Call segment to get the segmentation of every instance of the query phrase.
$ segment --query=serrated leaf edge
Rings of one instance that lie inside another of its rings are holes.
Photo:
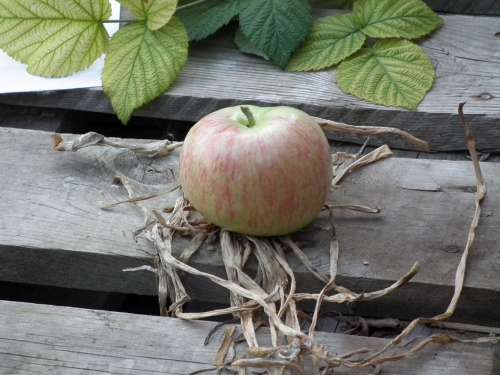
[[[345,93],[374,104],[381,105],[387,107],[395,107],[404,108],[413,111],[417,110],[419,105],[423,100],[427,94],[432,88],[435,82],[436,76],[435,72],[435,68],[427,54],[422,50],[423,55],[427,58],[429,62],[433,69],[432,74],[432,79],[430,84],[421,100],[413,106],[397,105],[390,105],[378,102],[370,98],[364,97],[359,96],[351,90],[344,86],[337,76],[336,81],[339,88]],[[354,55],[353,55],[345,59],[338,65],[339,69],[341,65],[359,57],[363,54],[367,54],[368,53],[376,57],[372,52],[374,47],[366,47],[356,52]],[[406,41],[413,44],[421,49],[421,47],[414,43],[402,38],[384,38],[379,41],[388,41],[392,40],[397,41],[397,40]],[[390,80],[396,84],[398,82]],[[386,70],[382,64],[380,65]],[[405,100],[409,103],[411,101]]]

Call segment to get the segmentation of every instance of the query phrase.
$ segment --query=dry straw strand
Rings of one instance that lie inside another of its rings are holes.
[[[238,235],[211,227],[208,223],[193,220],[194,209],[182,196],[177,198],[175,205],[167,210],[146,208],[142,202],[160,195],[173,193],[179,186],[173,183],[167,191],[143,196],[135,196],[133,183],[126,176],[119,176],[128,193],[130,199],[112,204],[131,203],[140,208],[145,216],[142,233],[154,246],[157,252],[155,269],[148,266],[132,269],[154,271],[158,279],[158,292],[162,315],[171,314],[184,319],[199,319],[228,314],[240,320],[241,330],[249,349],[246,358],[227,360],[228,354],[238,340],[235,325],[227,328],[215,361],[216,368],[202,370],[209,371],[225,368],[244,374],[246,368],[262,368],[272,375],[290,372],[305,373],[304,358],[311,357],[317,373],[325,373],[330,369],[340,366],[351,368],[375,367],[379,371],[382,364],[403,359],[420,351],[432,343],[445,344],[456,342],[478,343],[495,342],[499,338],[491,337],[463,340],[448,334],[436,334],[416,342],[410,348],[394,352],[419,324],[438,324],[453,316],[463,288],[468,260],[479,223],[482,202],[486,194],[486,185],[482,174],[473,136],[464,116],[462,103],[459,109],[476,178],[475,210],[462,256],[456,270],[454,292],[446,311],[433,317],[415,319],[395,338],[378,350],[362,348],[340,355],[334,355],[325,348],[314,343],[314,335],[322,304],[369,301],[386,296],[410,281],[418,273],[419,266],[416,262],[405,275],[385,289],[363,293],[358,293],[336,284],[337,266],[341,248],[335,234],[332,210],[346,209],[368,214],[378,213],[381,209],[355,204],[329,207],[331,230],[329,276],[318,271],[297,244],[288,237],[264,239]],[[68,142],[59,135],[54,136],[54,149],[72,151],[91,146],[104,146],[124,149],[148,157],[164,157],[183,144],[165,141],[146,143],[127,142],[107,138],[96,133],[88,133]],[[183,313],[182,306],[189,298],[182,282],[182,272],[204,278],[230,291],[231,307],[198,313]],[[399,129],[376,127],[354,126],[316,118],[325,131],[363,136],[396,135],[425,151],[430,150],[427,143]],[[369,139],[356,155],[335,154],[335,176],[332,185],[337,185],[349,174],[360,168],[392,155],[391,150],[385,145],[363,156],[363,151]],[[208,241],[218,235],[221,254],[228,280],[199,270],[188,264],[192,256]],[[298,293],[294,273],[288,263],[284,248],[290,250],[315,277],[325,284],[320,293]],[[314,300],[316,304],[307,335],[301,331],[296,303],[304,300]],[[189,236],[193,239],[179,257],[174,256],[172,250],[176,235]],[[267,321],[271,338],[272,347],[259,346],[256,331]],[[244,271],[250,257],[257,259],[257,282]],[[286,343],[280,343],[282,337],[287,339]],[[167,307],[168,297],[172,303]]]

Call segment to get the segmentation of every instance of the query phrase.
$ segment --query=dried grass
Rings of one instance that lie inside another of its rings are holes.
[[[367,126],[355,126],[315,117],[316,122],[324,129],[325,133],[356,135],[365,137],[369,136],[390,135],[397,136],[414,146],[420,151],[430,151],[430,147],[428,143],[406,132],[396,128]]]
[[[338,303],[363,302],[381,298],[401,287],[417,274],[419,267],[418,262],[397,281],[385,289],[364,293],[354,292],[336,282],[337,266],[341,248],[336,237],[332,211],[338,209],[348,209],[375,215],[380,209],[356,204],[326,207],[330,214],[330,255],[329,276],[317,270],[299,246],[289,237],[266,239],[244,236],[211,226],[202,219],[182,196],[178,197],[173,207],[151,209],[142,204],[151,195],[137,196],[132,183],[122,176],[120,180],[129,193],[129,199],[123,202],[131,203],[141,208],[144,215],[144,225],[140,233],[150,241],[156,250],[156,269],[141,267],[126,271],[147,270],[157,274],[159,301],[162,315],[170,315],[189,320],[200,319],[229,314],[240,321],[240,328],[248,348],[245,356],[232,360],[226,359],[238,340],[235,325],[227,328],[215,361],[215,367],[204,371],[210,371],[225,368],[243,375],[247,368],[259,368],[270,374],[304,373],[307,363],[312,363],[314,373],[323,374],[336,367],[357,368],[374,367],[378,372],[384,363],[401,360],[417,353],[432,343],[444,345],[454,342],[480,343],[497,341],[496,337],[484,337],[471,340],[463,340],[448,334],[438,334],[402,345],[419,324],[439,324],[453,315],[463,288],[468,258],[474,241],[481,211],[481,203],[486,194],[486,186],[481,171],[474,139],[464,118],[462,104],[459,108],[477,181],[477,191],[475,197],[475,210],[462,256],[456,272],[454,293],[446,311],[434,317],[414,319],[402,332],[383,347],[376,350],[361,348],[339,356],[315,343],[314,335],[323,303]],[[183,272],[203,278],[230,291],[230,308],[197,313],[183,313],[183,305],[190,299],[182,283]],[[129,149],[150,157],[166,155],[181,143],[158,142],[146,145],[110,140],[93,132],[66,143],[59,135],[54,138],[55,149],[72,151],[92,145],[104,145]],[[333,189],[348,174],[393,154],[387,146],[382,146],[366,155],[334,154],[334,172]],[[208,238],[217,238],[226,273],[227,279],[196,269],[188,264],[192,256]],[[400,130],[388,128],[354,127],[325,120],[317,119],[325,130],[360,135],[395,134],[424,150],[429,150],[426,143]],[[296,279],[285,254],[285,248],[298,258],[308,271],[324,284],[320,293],[297,293]],[[315,308],[307,334],[301,330],[299,317],[303,315],[297,308],[297,302],[306,300],[315,301]],[[177,236],[189,236],[193,239],[178,258],[172,254],[173,242]],[[271,346],[259,345],[256,330],[265,323],[269,327]],[[257,278],[253,278],[246,273],[246,265],[250,257],[256,258],[257,266]]]

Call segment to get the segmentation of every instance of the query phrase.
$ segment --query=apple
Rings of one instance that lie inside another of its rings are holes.
[[[330,190],[332,175],[332,163],[329,144],[321,128],[309,115],[297,109],[283,106],[275,107],[237,106],[218,110],[204,117],[189,130],[182,147],[180,165],[180,180],[185,196],[197,210],[210,222],[228,230],[249,235],[262,236],[285,235],[303,228],[316,217],[324,205]]]

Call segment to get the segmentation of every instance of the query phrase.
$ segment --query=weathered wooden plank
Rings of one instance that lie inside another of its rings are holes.
[[[103,135],[125,138],[162,139],[182,140],[192,124],[188,122],[176,121],[168,121],[143,117],[134,117],[130,124],[125,127],[112,114],[98,113],[87,113],[82,118],[82,113],[78,111],[43,108],[44,109],[0,104],[0,127],[50,131],[56,131],[60,133],[67,133],[82,134],[89,131],[99,130]],[[398,149],[392,149],[394,157],[448,160],[469,160],[467,151],[441,152],[429,153]],[[336,141],[331,141],[332,147],[338,152],[357,153],[361,146],[355,143]],[[500,162],[500,155],[496,153],[486,153],[485,161]],[[376,148],[368,145],[365,150],[368,152]]]
[[[431,8],[439,12],[455,13],[460,14],[496,15],[500,15],[500,3],[495,0],[424,0]],[[338,8],[341,1],[329,0],[315,0],[314,4],[319,7],[330,8]]]
[[[500,3],[496,0],[425,0],[426,3],[436,11],[454,13],[464,14],[493,15],[500,15]]]
[[[466,152],[446,152],[430,153],[420,152],[422,153],[417,153],[416,158],[425,159],[442,160],[465,161],[470,161],[470,155]],[[481,160],[485,162],[500,162],[500,153],[489,153],[485,152],[487,153],[480,154]],[[403,153],[401,157],[409,157]],[[399,157],[398,153],[394,154]]]
[[[89,148],[77,153],[57,153],[50,149],[50,133],[0,128],[0,189],[2,193],[0,211],[0,280],[92,290],[155,295],[154,276],[144,272],[122,273],[122,269],[150,262],[151,246],[134,240],[132,232],[142,224],[142,217],[135,208],[124,206],[106,212],[99,208],[102,204],[123,199],[123,192],[111,185],[112,177],[118,172],[144,182],[167,183],[173,178],[168,169],[177,169],[176,157],[144,163],[137,159],[133,168],[126,169],[120,160],[131,155],[126,152],[111,160],[111,152],[99,147]],[[337,232],[343,246],[339,264],[339,281],[354,289],[366,291],[384,287],[401,276],[417,260],[423,269],[414,281],[392,295],[378,301],[353,307],[357,313],[374,316],[394,316],[407,319],[420,315],[430,315],[443,311],[451,295],[454,276],[473,211],[474,179],[470,163],[411,159],[389,159],[371,166],[349,177],[331,197],[335,203],[357,203],[380,207],[384,210],[378,217],[341,212],[336,215]],[[456,316],[458,320],[495,326],[500,325],[500,254],[497,247],[500,242],[500,166],[495,163],[484,163],[483,168],[489,184],[489,195],[485,202],[477,243],[470,262],[466,287]],[[320,229],[325,223],[320,220],[295,236],[315,266],[326,273],[328,262],[328,233]],[[187,276],[186,281],[193,298],[214,302],[227,302],[226,291]],[[225,274],[218,254],[207,247],[193,258],[193,266],[221,275]],[[296,272],[300,290],[318,290],[322,286],[292,256],[290,262]]]
[[[219,331],[207,347],[202,342],[216,323],[199,321],[185,322],[178,319],[136,315],[121,313],[0,301],[0,372],[4,374],[29,375],[60,374],[70,375],[77,374],[81,375],[101,373],[139,375],[151,374],[186,375],[199,370],[211,368],[221,342],[223,330]],[[389,364],[384,367],[384,374],[431,375],[463,375],[470,374],[485,375],[496,374],[499,369],[494,346],[476,346],[460,344],[441,347],[434,346],[409,359]],[[360,348],[379,348],[388,342],[384,339],[318,332],[315,338],[331,350],[340,354]],[[360,374],[366,372],[350,371],[349,374]],[[239,347],[239,354],[244,349]]]
[[[457,113],[458,103],[467,100],[466,112],[476,131],[480,149],[500,150],[498,140],[500,136],[500,38],[494,36],[499,32],[498,18],[490,17],[447,15],[443,27],[421,44],[437,67],[437,79],[434,87],[419,107],[418,113],[371,104],[343,94],[335,84],[335,72],[328,71],[313,73],[285,73],[262,59],[240,53],[235,48],[228,33],[221,33],[216,37],[193,46],[187,67],[174,86],[168,93],[152,104],[139,111],[138,115],[179,120],[194,121],[217,108],[244,103],[267,105],[286,104],[299,107],[314,115],[357,125],[371,125],[392,126],[407,130],[430,142],[433,148],[440,151],[465,150],[465,144]],[[111,107],[100,89],[91,89],[10,95],[0,95],[0,102],[5,103],[64,108],[101,112],[111,112]],[[399,143],[393,139],[385,139],[392,145],[407,148],[411,145]],[[336,139],[359,142],[359,139],[342,135]],[[330,10],[318,12],[321,16],[333,14],[339,11]]]
[[[107,136],[126,138],[183,140],[192,123],[179,121],[168,121],[143,117],[134,117],[130,124],[124,127],[117,118],[110,114],[89,112],[82,116],[82,112],[78,111],[43,108],[44,109],[0,104],[0,127],[50,131],[55,131],[62,133],[82,134],[89,131],[98,131]],[[394,157],[448,160],[468,160],[468,151],[442,152],[429,153],[398,149],[392,149]],[[355,143],[336,141],[331,141],[332,147],[338,152],[357,153],[361,146]],[[486,161],[500,161],[500,155],[488,153]],[[368,152],[376,148],[368,145],[365,150]]]

